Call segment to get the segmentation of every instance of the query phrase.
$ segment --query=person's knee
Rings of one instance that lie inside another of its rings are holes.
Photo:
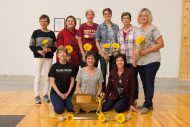
[[[70,107],[66,107],[67,111],[69,112],[73,112],[73,107],[72,106]]]
[[[110,110],[110,108],[104,104],[102,106],[102,111],[105,112]]]
[[[124,110],[124,109],[117,107],[115,107],[115,111],[118,113],[122,113]]]
[[[60,108],[54,108],[55,112],[58,114],[62,114],[64,112],[64,108],[62,107],[58,107]]]

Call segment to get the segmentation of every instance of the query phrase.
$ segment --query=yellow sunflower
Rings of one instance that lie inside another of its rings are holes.
[[[46,39],[42,41],[42,44],[43,46],[48,45],[48,40]]]
[[[142,44],[145,39],[145,37],[141,35],[142,36],[138,36],[138,37],[135,42],[135,43],[139,45]]]
[[[67,50],[69,55],[70,54],[71,54],[73,50],[72,46],[68,45],[65,47]]]
[[[102,113],[98,114],[98,120],[103,123],[104,122],[106,121],[106,117],[104,113],[100,112]]]
[[[106,49],[110,48],[110,44],[108,43],[106,43],[101,46]]]
[[[66,118],[66,122],[73,122],[74,120],[74,115],[72,113],[68,113],[70,114],[67,114]]]
[[[86,43],[83,47],[85,51],[90,51],[92,49],[92,45],[88,43]]]
[[[119,48],[119,44],[115,42],[113,43],[112,44],[112,48],[117,49]]]
[[[119,123],[123,123],[125,120],[125,115],[122,113],[120,113],[116,115],[116,121]]]

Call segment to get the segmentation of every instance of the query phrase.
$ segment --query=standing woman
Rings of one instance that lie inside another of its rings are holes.
[[[103,11],[103,15],[104,21],[103,23],[99,25],[96,31],[96,45],[98,49],[100,56],[100,60],[101,68],[103,75],[104,79],[103,86],[103,92],[105,92],[106,86],[106,63],[107,57],[104,52],[102,46],[104,44],[111,44],[115,42],[117,42],[117,34],[119,30],[119,29],[118,25],[111,22],[112,12],[113,11],[109,8],[105,8]],[[114,57],[112,53],[110,51],[109,58],[109,72],[114,66]]]
[[[143,34],[140,30],[140,29],[132,25],[131,24],[131,16],[130,12],[123,12],[121,16],[121,20],[123,25],[123,28],[119,30],[118,35],[118,42],[120,45],[120,52],[121,54],[125,54],[126,56],[127,63],[127,67],[133,69],[135,73],[135,99],[138,99],[138,84],[137,73],[135,57],[135,40],[136,40],[138,36]]]
[[[57,38],[57,47],[61,46],[60,45],[66,46],[70,46],[74,49],[73,50],[71,54],[71,61],[70,59],[71,64],[74,68],[76,73],[78,72],[79,66],[79,47],[78,43],[77,30],[75,29],[76,25],[76,20],[74,16],[71,15],[66,18],[66,27],[58,33]],[[58,57],[57,60],[58,62]]]
[[[57,46],[58,48],[61,44],[62,45],[66,47],[66,46],[70,46],[74,49],[73,50],[71,54],[68,54],[72,57],[69,59],[69,63],[70,61],[72,66],[73,66],[76,73],[77,75],[79,68],[80,63],[79,56],[79,52],[80,52],[78,43],[77,30],[75,29],[76,25],[76,20],[74,16],[71,15],[66,18],[66,27],[58,33],[57,38]],[[72,92],[73,93],[74,93],[76,86],[76,82],[75,82]],[[58,62],[58,57],[57,60]]]
[[[92,45],[92,49],[90,50],[95,52],[97,57],[96,57],[97,59],[95,65],[97,68],[98,64],[98,58],[99,60],[98,50],[96,46],[95,37],[96,30],[98,26],[98,24],[94,23],[93,18],[94,20],[95,15],[94,11],[90,9],[86,11],[85,16],[86,14],[86,19],[87,19],[86,23],[84,23],[80,25],[78,34],[79,38],[78,40],[79,42],[80,51],[82,56],[81,59],[81,66],[82,68],[86,66],[86,64],[83,60],[82,58],[85,58],[86,53],[83,47],[84,47],[85,44],[88,43]]]
[[[145,99],[141,112],[143,114],[144,114],[150,111],[153,107],[153,103],[152,101],[154,93],[154,86],[156,74],[160,66],[161,57],[160,53],[160,49],[164,47],[164,42],[161,34],[157,27],[152,24],[152,15],[150,10],[146,8],[144,8],[140,10],[140,11],[137,18],[138,22],[141,26],[140,28],[143,32],[145,37],[145,42],[144,47],[145,48],[140,50],[140,59],[138,63],[138,71],[140,75],[142,82],[144,91]]]
[[[41,104],[40,91],[40,85],[42,69],[44,68],[44,83],[43,98],[45,102],[49,102],[49,98],[48,96],[50,83],[49,82],[48,73],[52,64],[54,52],[56,51],[56,38],[54,32],[48,29],[48,24],[49,26],[50,21],[49,17],[46,15],[44,14],[40,16],[39,21],[41,28],[33,32],[30,42],[30,46],[29,47],[33,53],[34,54],[35,66],[35,72],[34,85],[35,103],[37,104]]]

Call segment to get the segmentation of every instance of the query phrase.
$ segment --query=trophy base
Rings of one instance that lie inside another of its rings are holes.
[[[96,113],[92,112],[89,113],[81,112],[77,114],[76,114],[74,118],[76,120],[97,120],[98,118]]]

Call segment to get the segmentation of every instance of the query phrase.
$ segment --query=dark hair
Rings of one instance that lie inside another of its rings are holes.
[[[75,24],[74,28],[75,26],[76,28],[76,18],[74,16],[70,15],[66,18],[66,22],[67,24],[67,20],[70,18],[72,18],[74,20]],[[67,25],[64,26],[67,28]]]
[[[39,21],[42,19],[47,19],[49,25],[50,21],[50,19],[48,15],[44,14],[39,17]]]
[[[115,64],[117,59],[118,58],[122,58],[124,61],[124,67],[127,67],[126,55],[124,54],[118,53],[115,57]],[[116,67],[117,69],[117,64]]]
[[[105,11],[107,11],[111,14],[112,14],[112,10],[109,8],[105,8],[105,10],[104,8],[102,12],[104,16]]]
[[[121,20],[124,16],[129,16],[130,20],[131,20],[131,16],[130,12],[123,12],[121,16]]]
[[[97,59],[96,55],[94,51],[88,51],[85,56],[85,62],[89,56],[95,57],[94,58],[95,60],[94,65],[96,63]]]

